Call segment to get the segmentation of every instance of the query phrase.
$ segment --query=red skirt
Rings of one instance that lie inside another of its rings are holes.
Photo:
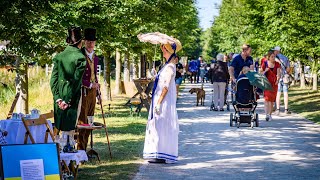
[[[265,101],[275,102],[276,100],[277,91],[278,87],[276,84],[274,87],[273,85],[273,89],[275,90],[270,91],[272,90],[266,90],[264,91],[264,95]]]
[[[267,73],[267,76],[266,76],[273,88],[273,90],[266,90],[264,91],[264,95],[265,101],[274,102],[276,101],[276,97],[278,88],[278,84],[276,84],[276,79],[277,77],[272,73]]]

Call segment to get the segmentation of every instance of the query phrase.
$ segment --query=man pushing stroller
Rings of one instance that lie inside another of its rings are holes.
[[[254,70],[253,60],[251,56],[252,48],[249,46],[251,45],[244,44],[242,47],[242,52],[234,58],[229,68],[229,72],[230,78],[233,83],[236,83],[236,79],[237,80],[239,75],[243,68],[244,67],[246,66],[250,68],[250,70]]]

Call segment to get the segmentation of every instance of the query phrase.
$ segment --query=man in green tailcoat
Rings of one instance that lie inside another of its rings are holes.
[[[78,27],[74,28],[70,28],[68,31],[67,43],[70,45],[65,48],[65,50],[54,57],[53,62],[54,65],[50,82],[51,89],[53,94],[54,102],[54,115],[55,127],[60,131],[68,131],[75,130],[77,121],[80,111],[79,107],[79,103],[81,95],[81,90],[82,78],[86,65],[86,59],[80,50],[82,46],[82,38],[81,29]]]

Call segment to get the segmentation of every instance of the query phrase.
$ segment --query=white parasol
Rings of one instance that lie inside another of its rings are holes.
[[[143,42],[148,42],[154,44],[171,44],[176,43],[176,39],[165,34],[158,32],[154,32],[152,33],[140,34],[137,36],[140,41]]]
[[[182,46],[179,40],[175,38],[159,32],[154,32],[150,33],[142,34],[137,35],[138,39],[142,42],[146,42],[157,45],[158,44],[166,45],[171,44],[171,45],[175,44],[176,46],[176,47],[175,51],[177,52],[181,50],[182,48]],[[155,46],[155,51],[153,67],[155,66],[155,62],[157,46]]]

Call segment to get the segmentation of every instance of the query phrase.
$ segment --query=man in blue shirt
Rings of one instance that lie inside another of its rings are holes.
[[[200,69],[202,62],[203,61],[202,56],[199,56],[199,57],[196,62],[197,62],[197,83],[199,83]]]
[[[193,59],[193,60],[190,61],[188,66],[188,70],[190,73],[190,82],[193,83],[193,82],[196,83],[197,79],[196,80],[198,71],[197,61]]]
[[[242,51],[241,54],[237,55],[233,60],[229,68],[229,73],[231,81],[232,81],[235,83],[243,67],[246,66],[250,68],[250,70],[254,70],[253,60],[251,56],[252,48],[248,45],[244,44],[242,47]]]

